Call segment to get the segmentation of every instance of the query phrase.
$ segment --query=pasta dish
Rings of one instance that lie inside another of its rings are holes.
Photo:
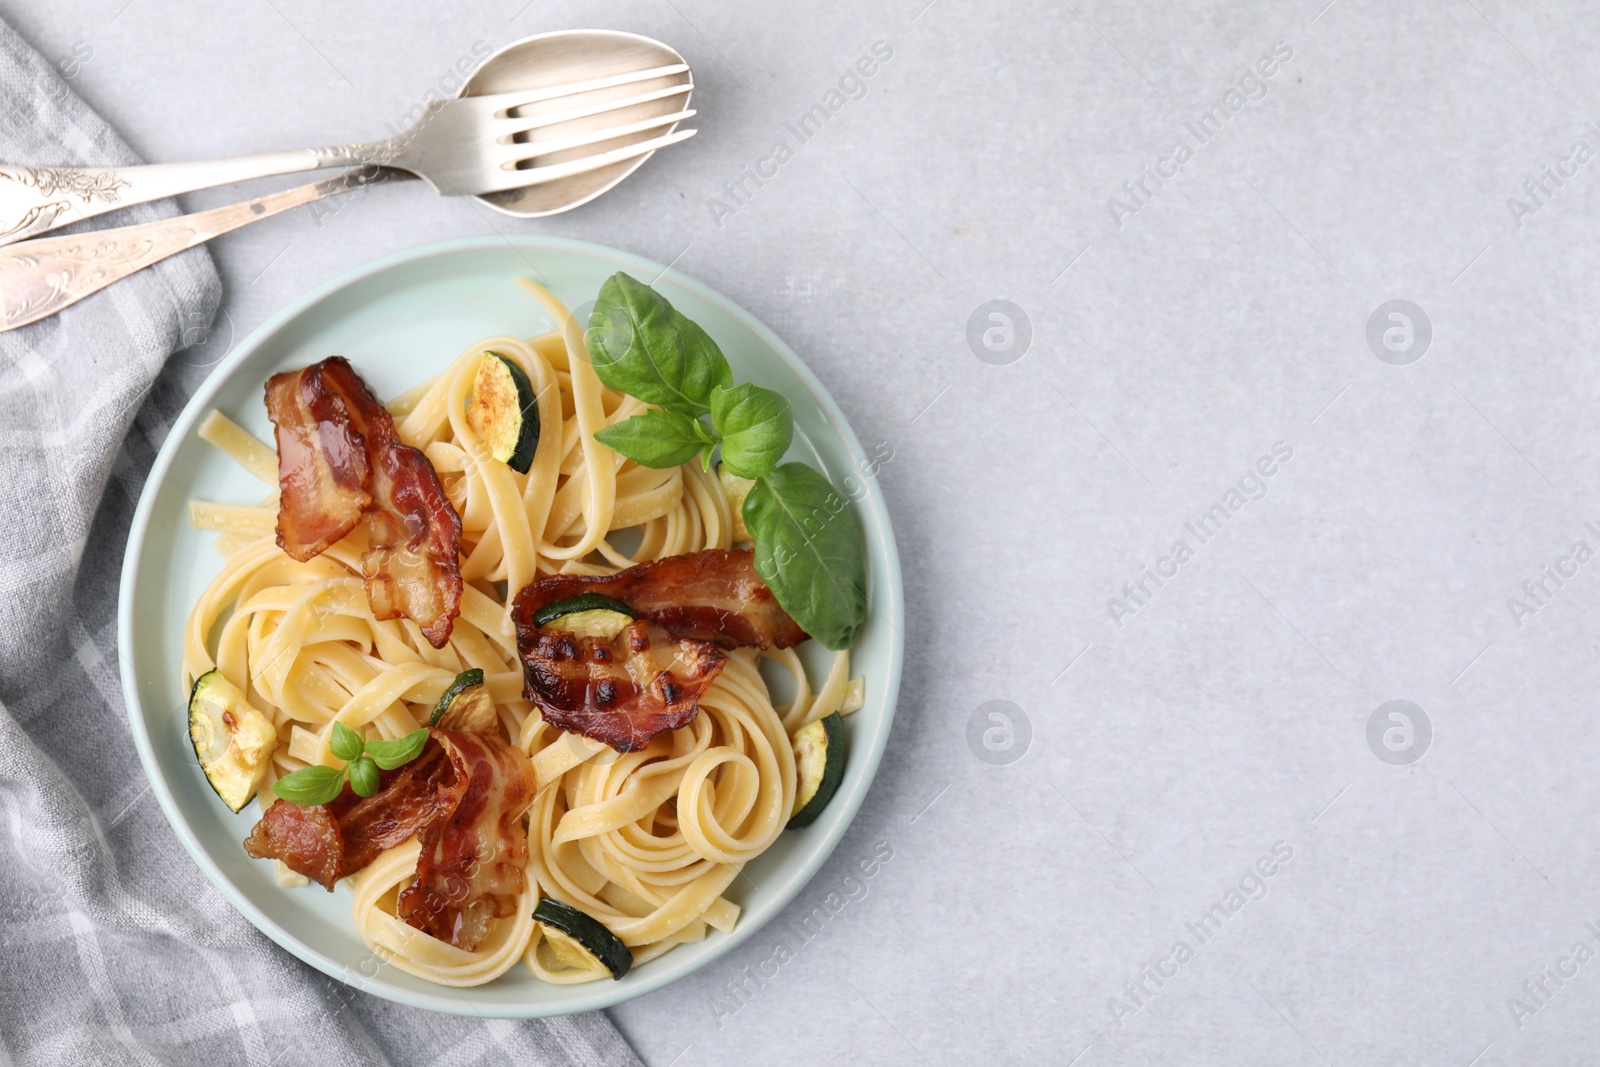
[[[198,767],[239,821],[248,854],[273,865],[281,886],[348,887],[355,930],[385,962],[440,985],[478,986],[521,963],[542,981],[565,984],[617,977],[678,945],[735,928],[740,871],[786,831],[811,824],[836,789],[846,760],[847,716],[864,702],[863,681],[851,677],[849,648],[867,615],[866,576],[856,520],[822,473],[784,458],[793,438],[787,399],[734,378],[717,344],[650,287],[620,273],[605,282],[587,325],[535,282],[521,282],[558,325],[550,334],[481,338],[408,392],[381,403],[349,360],[336,356],[273,376],[264,392],[275,440],[265,442],[214,410],[198,433],[264,484],[257,502],[190,501],[191,523],[214,533],[224,563],[189,615],[181,664]],[[812,680],[795,647],[812,639],[833,650],[829,670]]]

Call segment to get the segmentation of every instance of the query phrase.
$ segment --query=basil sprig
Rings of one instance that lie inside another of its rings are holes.
[[[716,386],[732,384],[732,371],[719,347],[697,324],[683,315],[651,287],[620,271],[603,283],[590,318],[588,341],[591,361],[600,379],[610,388],[693,418],[709,411],[709,395]]]
[[[346,762],[343,768],[318,765],[307,766],[274,782],[273,791],[280,797],[296,805],[311,806],[329,803],[340,794],[344,780],[348,777],[352,790],[360,796],[371,797],[379,788],[379,769],[391,770],[410,762],[420,754],[428,738],[428,728],[422,728],[398,739],[364,741],[359,733],[341,722],[333,723],[330,750],[335,757]]]
[[[755,540],[755,568],[782,605],[810,635],[832,650],[850,647],[867,613],[866,574],[860,531],[845,501],[824,476],[804,463],[790,461],[757,481],[744,501],[742,515]]]
[[[733,474],[756,481],[741,510],[755,545],[756,569],[786,611],[812,636],[831,649],[849,648],[867,615],[866,568],[860,530],[843,497],[822,474],[801,462],[779,465],[793,440],[793,412],[784,395],[749,382],[734,385],[731,368],[714,340],[651,287],[619,272],[602,284],[586,334],[592,365],[603,384],[658,407],[596,432],[596,441],[649,468],[669,468],[699,456],[704,470],[719,447],[723,464]]]
[[[655,468],[670,468],[681,464],[696,456],[707,444],[699,427],[704,427],[705,423],[674,411],[663,409],[653,409],[605,428],[594,434],[597,441],[644,466]]]
[[[753,479],[761,477],[773,471],[791,444],[793,429],[792,411],[788,400],[782,394],[750,383],[744,383],[728,388],[718,388],[711,395],[711,413],[714,424],[720,436],[722,463],[737,476]]]

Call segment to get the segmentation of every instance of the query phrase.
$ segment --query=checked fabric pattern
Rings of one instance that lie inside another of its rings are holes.
[[[602,1014],[525,1023],[461,1018],[406,1008],[354,991],[307,967],[256,932],[205,880],[167,826],[136,757],[120,693],[115,620],[119,575],[130,518],[154,455],[185,398],[177,385],[152,386],[171,352],[201,339],[219,304],[221,285],[207,253],[197,250],[172,258],[32,327],[0,335],[0,1064],[250,1064],[634,1064],[638,1061]],[[0,22],[0,159],[60,165],[136,163],[133,153],[9,27]],[[122,211],[110,224],[148,221],[177,213],[170,203]]]

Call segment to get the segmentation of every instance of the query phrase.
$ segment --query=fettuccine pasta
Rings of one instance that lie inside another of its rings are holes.
[[[542,981],[569,984],[608,976],[561,963],[531,917],[540,896],[554,896],[600,920],[644,963],[674,946],[734,928],[740,912],[730,893],[745,866],[780,835],[795,806],[797,773],[791,736],[805,724],[861,705],[861,679],[851,680],[848,651],[839,652],[815,692],[796,650],[733,649],[690,725],[661,734],[641,750],[624,753],[548,724],[523,694],[524,679],[509,608],[516,590],[550,573],[606,574],[650,560],[733,545],[734,518],[718,478],[694,461],[665,470],[642,467],[596,442],[594,432],[644,410],[642,402],[604,388],[589,363],[582,330],[562,304],[540,286],[524,282],[561,328],[530,339],[496,335],[471,344],[440,374],[389,403],[401,441],[426,453],[462,521],[460,613],[443,648],[434,648],[410,620],[376,621],[363,591],[361,526],[307,563],[292,559],[274,543],[278,472],[275,450],[217,412],[209,416],[199,433],[265,483],[260,501],[191,503],[192,524],[215,532],[225,563],[189,615],[181,662],[186,685],[216,667],[276,725],[279,742],[257,796],[262,811],[272,803],[271,783],[308,765],[341,766],[328,747],[336,721],[372,739],[398,739],[418,729],[453,678],[468,668],[482,668],[506,737],[532,759],[537,791],[524,816],[529,848],[526,882],[514,916],[497,920],[489,940],[471,953],[425,934],[396,917],[396,897],[415,875],[419,846],[415,838],[388,850],[349,879],[355,929],[381,959],[443,986],[469,986],[491,981],[521,962]],[[541,433],[528,474],[492,459],[466,416],[475,373],[486,351],[520,365],[536,391]],[[761,661],[792,678],[793,701],[775,708]]]

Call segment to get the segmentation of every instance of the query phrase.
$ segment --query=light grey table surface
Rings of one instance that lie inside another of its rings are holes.
[[[595,204],[546,222],[515,222],[413,187],[373,190],[324,218],[306,209],[215,242],[228,294],[213,335],[170,372],[186,384],[272,312],[336,273],[414,243],[492,232],[575,235],[673,262],[755,312],[798,350],[838,399],[866,445],[893,451],[879,478],[893,515],[909,594],[907,671],[892,744],[866,805],[830,863],[783,918],[713,967],[612,1013],[648,1063],[1509,1064],[1592,1063],[1600,994],[1595,695],[1600,679],[1600,431],[1600,161],[1600,103],[1591,84],[1600,15],[1578,4],[1437,0],[1396,9],[1376,0],[1157,4],[893,2],[762,5],[709,0],[628,0],[612,4],[121,0],[6,0],[2,11],[148,159],[175,160],[367,138],[384,131],[476,47],[563,26],[623,27],[673,42],[695,65],[701,133]],[[830,101],[838,108],[804,144],[785,124]],[[893,53],[869,79],[840,81],[879,41]],[[996,298],[1022,308],[1011,335],[980,306]],[[773,176],[734,199],[723,186],[759,166]],[[191,209],[234,199],[228,191],[190,197]]]

